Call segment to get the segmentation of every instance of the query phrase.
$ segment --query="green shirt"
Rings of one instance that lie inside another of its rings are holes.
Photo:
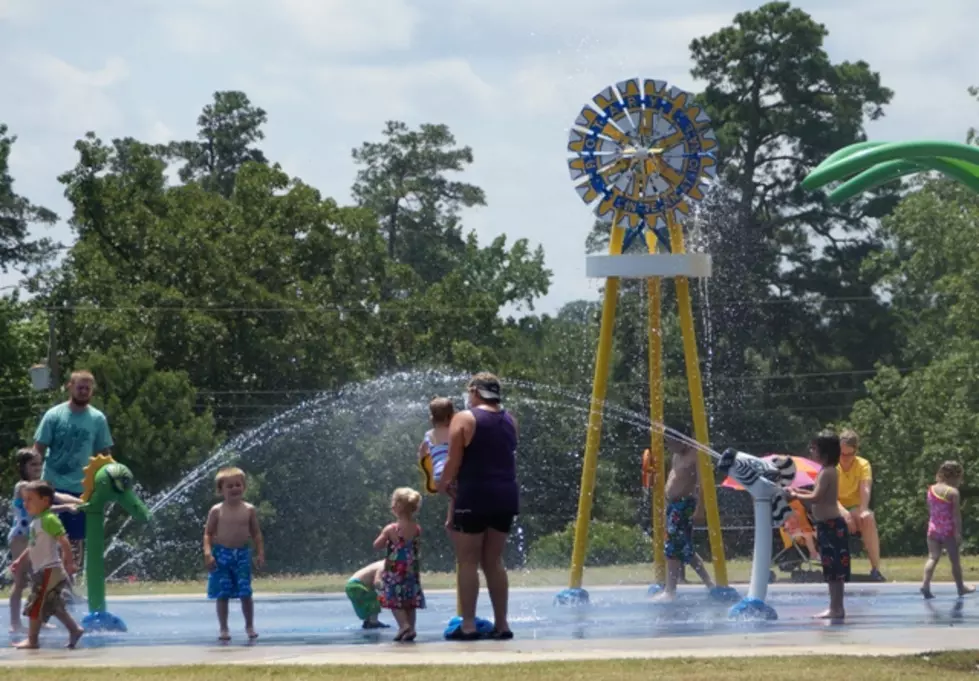
[[[37,572],[61,564],[58,539],[67,533],[60,519],[50,509],[46,509],[32,520],[29,536],[29,555],[32,571]]]

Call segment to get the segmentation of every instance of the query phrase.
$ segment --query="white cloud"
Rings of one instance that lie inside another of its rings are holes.
[[[441,120],[443,110],[478,107],[491,104],[495,92],[494,88],[477,74],[469,63],[462,59],[448,59],[400,66],[355,66],[351,67],[329,66],[318,70],[317,79],[325,97],[330,103],[329,116],[342,120],[360,120],[367,116],[378,116],[382,119],[421,117],[429,121]]]
[[[281,0],[277,4],[277,9],[306,43],[313,47],[335,53],[374,53],[389,50],[404,50],[410,46],[421,13],[407,0]]]
[[[39,16],[42,12],[46,3],[41,0],[0,0],[0,22],[20,22],[33,20]]]
[[[179,11],[174,13],[164,13],[159,23],[171,48],[178,52],[194,55],[219,54],[228,47],[229,41],[226,20],[218,14],[195,13]]]
[[[44,125],[53,130],[81,134],[88,130],[118,126],[125,116],[111,94],[111,88],[128,78],[129,72],[126,62],[118,57],[108,57],[101,68],[85,70],[50,54],[22,54],[9,61],[26,65],[14,73],[20,74],[6,85],[15,109],[22,109],[34,125]]]

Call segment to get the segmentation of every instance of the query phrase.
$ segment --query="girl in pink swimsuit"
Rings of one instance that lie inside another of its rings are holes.
[[[929,486],[927,493],[927,502],[929,510],[929,520],[927,534],[927,543],[929,554],[924,570],[924,578],[921,590],[922,595],[928,600],[934,597],[931,591],[931,582],[938,562],[944,550],[948,555],[959,596],[974,592],[976,587],[964,585],[960,561],[959,548],[962,540],[961,524],[960,495],[958,489],[961,485],[964,477],[964,470],[961,464],[955,461],[946,461],[940,467],[936,476],[936,484]]]

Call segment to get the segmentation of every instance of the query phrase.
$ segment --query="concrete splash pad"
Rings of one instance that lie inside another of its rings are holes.
[[[429,608],[418,615],[418,642],[407,646],[391,643],[392,630],[362,631],[344,595],[256,596],[256,623],[262,638],[253,646],[246,645],[239,614],[233,611],[231,623],[234,640],[230,645],[217,645],[213,604],[200,597],[114,598],[109,604],[130,626],[126,634],[87,634],[78,651],[61,650],[66,634],[60,629],[42,633],[42,651],[0,650],[2,664],[48,664],[90,666],[135,666],[187,664],[421,664],[498,663],[564,659],[696,657],[821,654],[881,655],[975,648],[979,626],[979,596],[957,601],[951,584],[936,587],[936,600],[925,603],[912,584],[851,584],[847,594],[848,623],[839,626],[810,619],[827,604],[823,585],[773,585],[769,600],[779,613],[778,622],[732,623],[726,619],[726,606],[710,603],[702,589],[685,587],[674,604],[653,604],[639,587],[591,588],[592,604],[578,609],[552,606],[555,589],[514,590],[511,600],[511,624],[517,638],[510,642],[455,643],[441,640],[443,624],[454,612],[454,594],[442,592],[429,593]],[[486,595],[481,594],[481,616],[490,616]],[[392,622],[388,612],[381,619]]]

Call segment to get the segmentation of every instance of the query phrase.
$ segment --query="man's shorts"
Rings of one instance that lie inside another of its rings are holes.
[[[481,534],[490,529],[505,534],[510,534],[516,515],[508,513],[493,513],[487,514],[466,512],[462,513],[455,511],[453,515],[453,530],[465,534]]]
[[[840,517],[830,520],[816,522],[817,544],[819,550],[824,579],[826,582],[841,581],[846,582],[850,581],[851,567],[849,548],[849,532],[845,521]]]
[[[251,553],[249,547],[231,549],[215,544],[212,548],[212,554],[215,564],[208,577],[207,594],[208,598],[223,600],[248,598],[252,597],[251,576]]]
[[[61,565],[46,568],[32,574],[31,581],[31,594],[24,609],[23,614],[33,620],[40,618],[44,623],[53,615],[66,610],[66,598],[70,589],[68,577]]]
[[[666,502],[666,531],[665,554],[667,559],[679,560],[683,563],[690,563],[694,557],[693,532],[693,516],[695,512],[697,503],[697,498],[692,496]]]
[[[373,588],[354,578],[352,578],[346,583],[345,592],[352,605],[355,612],[358,618],[365,621],[371,617],[379,615],[381,609],[377,593]]]
[[[86,514],[82,512],[78,512],[62,511],[57,514],[64,527],[69,540],[73,542],[85,540],[86,530]],[[77,497],[81,496],[80,492],[57,489],[56,493],[66,494]]]

